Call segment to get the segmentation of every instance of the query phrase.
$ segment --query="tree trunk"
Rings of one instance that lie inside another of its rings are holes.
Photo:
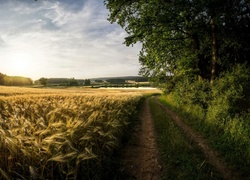
[[[212,35],[212,55],[211,70],[210,84],[213,85],[214,80],[216,75],[216,71],[217,59],[218,58],[217,55],[217,44],[216,33],[216,29],[215,25],[214,18],[212,17],[210,22]]]
[[[193,34],[192,36],[194,48],[194,51],[197,55],[197,59],[198,59],[196,63],[196,68],[199,72],[198,73],[198,81],[202,81],[203,77],[202,78],[203,71],[202,73],[203,69],[201,66],[202,63],[201,62],[202,60],[199,53],[200,49],[200,43],[198,37],[198,35],[197,34]]]

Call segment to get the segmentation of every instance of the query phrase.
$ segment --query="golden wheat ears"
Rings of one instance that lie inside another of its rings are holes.
[[[21,96],[0,97],[0,178],[9,179],[17,178],[21,179],[34,178],[54,178],[59,173],[60,177],[76,179],[80,172],[86,173],[97,165],[105,157],[112,154],[113,150],[118,147],[122,135],[129,121],[129,117],[136,112],[136,105],[139,101],[142,95],[108,95],[87,95],[60,93],[59,95],[38,93],[33,95],[27,95],[25,91]]]

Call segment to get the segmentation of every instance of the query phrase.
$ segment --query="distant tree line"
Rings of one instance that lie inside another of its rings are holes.
[[[30,78],[18,76],[10,76],[0,73],[0,85],[11,86],[19,86],[32,85],[33,83],[32,79]]]
[[[84,85],[86,86],[91,85],[91,80],[89,79],[83,79],[67,78],[47,78],[43,77],[35,81],[35,84],[40,84],[44,86],[48,85],[52,86],[50,85],[68,86],[75,86]]]
[[[125,83],[125,79],[108,79],[105,81],[111,84],[124,84]]]
[[[102,80],[97,79],[97,80],[94,81],[97,83],[104,83],[104,81]]]
[[[91,80],[89,79],[85,79],[84,81],[84,85],[87,86],[91,85]]]
[[[46,86],[48,82],[48,79],[43,77],[38,80],[41,85]]]

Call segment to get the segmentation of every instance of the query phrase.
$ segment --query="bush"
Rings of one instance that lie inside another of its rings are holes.
[[[250,69],[243,65],[233,67],[230,71],[223,74],[217,79],[214,82],[212,86],[207,82],[196,82],[189,79],[184,79],[176,84],[176,88],[172,93],[167,95],[165,99],[170,106],[181,114],[185,116],[185,118],[196,130],[201,131],[210,142],[214,148],[224,155],[226,161],[227,161],[234,165],[244,175],[248,176],[250,161],[250,140],[249,136],[250,132]]]
[[[250,94],[250,69],[243,66],[236,66],[231,72],[227,72],[220,78],[216,80],[213,87],[211,92],[212,96],[212,100],[209,104],[207,115],[207,120],[211,123],[218,123],[223,125],[230,120],[235,118],[235,117],[243,114],[248,112],[250,105],[250,100],[249,102]]]
[[[211,94],[210,93],[211,90],[210,89],[209,83],[206,81],[200,81],[202,82],[197,81],[193,81],[188,79],[184,79],[183,81],[176,84],[176,86],[175,90],[173,94],[175,101],[181,106],[186,105],[184,106],[194,105],[199,106],[205,110],[206,110],[208,106],[208,102],[210,99]]]

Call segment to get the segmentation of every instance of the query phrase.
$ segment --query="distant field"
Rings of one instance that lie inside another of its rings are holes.
[[[111,94],[115,93],[116,94],[122,94],[127,93],[132,94],[130,93],[142,94],[161,93],[161,91],[155,88],[141,88],[143,87],[137,88],[90,88],[80,87],[60,88],[34,88],[18,87],[14,87],[0,86],[0,97],[7,96],[26,95],[32,95],[51,94],[100,94],[107,94],[105,93]]]
[[[118,148],[122,137],[126,131],[128,125],[136,114],[138,105],[143,96],[154,93],[160,93],[160,91],[155,89],[146,90],[132,89],[102,89],[80,88],[58,89],[39,89],[15,87],[8,87],[0,86],[0,179],[28,179],[32,178],[45,179],[66,179],[99,178],[105,176],[104,172],[109,173],[107,170],[113,151]]]

